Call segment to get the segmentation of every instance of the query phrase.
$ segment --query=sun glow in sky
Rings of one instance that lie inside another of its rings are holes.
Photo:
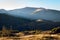
[[[9,10],[20,8],[27,7],[40,7],[38,8],[42,7],[44,8],[51,9],[60,10],[60,0],[0,0],[0,9],[4,9]]]

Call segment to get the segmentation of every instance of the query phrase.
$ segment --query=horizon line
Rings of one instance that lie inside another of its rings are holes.
[[[42,8],[47,9],[56,10],[60,11],[60,9],[49,8],[39,7],[21,7],[19,8],[15,8],[11,9],[1,8],[0,9],[9,10],[13,10],[25,8]]]

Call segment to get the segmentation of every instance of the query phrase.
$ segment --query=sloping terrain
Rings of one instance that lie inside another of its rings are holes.
[[[60,15],[60,11],[56,10],[49,9],[41,8],[37,8],[28,7],[20,9],[10,10],[9,13],[10,15],[19,16],[17,17],[22,17],[34,20],[39,19],[49,20],[52,21],[56,22],[60,22],[60,17],[59,19]]]
[[[53,28],[56,27],[60,26],[60,23],[58,22],[54,22],[46,20],[41,21],[31,20],[25,18],[12,16],[4,13],[0,13],[0,28],[1,30],[3,26],[6,26],[8,29],[11,25],[13,29],[17,29],[21,31],[28,30],[48,30]]]
[[[59,19],[60,15],[60,11],[48,9],[42,8],[37,8],[27,7],[25,8],[12,10],[7,11],[3,9],[0,10],[0,29],[2,29],[2,26],[5,26],[9,28],[11,26],[14,28],[12,29],[17,29],[21,31],[28,30],[47,30],[60,26],[60,17]]]

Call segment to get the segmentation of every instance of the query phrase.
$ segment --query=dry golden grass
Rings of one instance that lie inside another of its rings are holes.
[[[54,34],[55,35],[51,34],[52,35],[48,34],[39,34],[37,35],[31,35],[25,36],[20,40],[60,40],[60,35]]]
[[[60,40],[60,35],[56,34],[50,34],[52,35],[48,34],[36,34],[34,35],[28,35],[17,37],[0,37],[0,40]]]

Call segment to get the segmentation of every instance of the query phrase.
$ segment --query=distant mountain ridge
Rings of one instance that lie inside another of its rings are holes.
[[[0,10],[0,30],[1,28],[1,27],[5,25],[7,27],[12,26],[14,28],[12,29],[17,29],[21,31],[28,30],[48,30],[56,27],[60,27],[60,17],[59,19],[60,15],[60,11],[47,9],[43,8],[35,8],[27,7],[25,8],[12,10],[7,11],[3,9]]]
[[[29,7],[24,7],[26,8],[12,10],[7,11],[3,9],[0,9],[0,13],[6,13],[6,14],[18,17],[21,17],[31,19],[33,20],[40,19],[50,20],[56,22],[60,22],[60,17],[59,19],[60,15],[60,11],[56,10],[47,9],[43,8],[39,8]]]
[[[60,15],[60,11],[56,10],[49,9],[41,8],[28,7],[24,7],[26,8],[12,10],[7,10],[9,11],[2,9],[0,9],[0,13],[4,13],[10,15],[17,17],[21,17],[32,20],[40,20],[38,19],[42,20],[40,19],[49,20],[55,22],[60,22],[60,17],[59,19]]]
[[[14,16],[22,17],[34,20],[37,19],[42,19],[49,20],[57,22],[60,22],[60,17],[59,19],[60,15],[60,11],[48,9],[42,8],[38,8],[26,7],[27,8],[18,9],[14,9],[16,10],[9,11],[11,15],[16,15]]]

